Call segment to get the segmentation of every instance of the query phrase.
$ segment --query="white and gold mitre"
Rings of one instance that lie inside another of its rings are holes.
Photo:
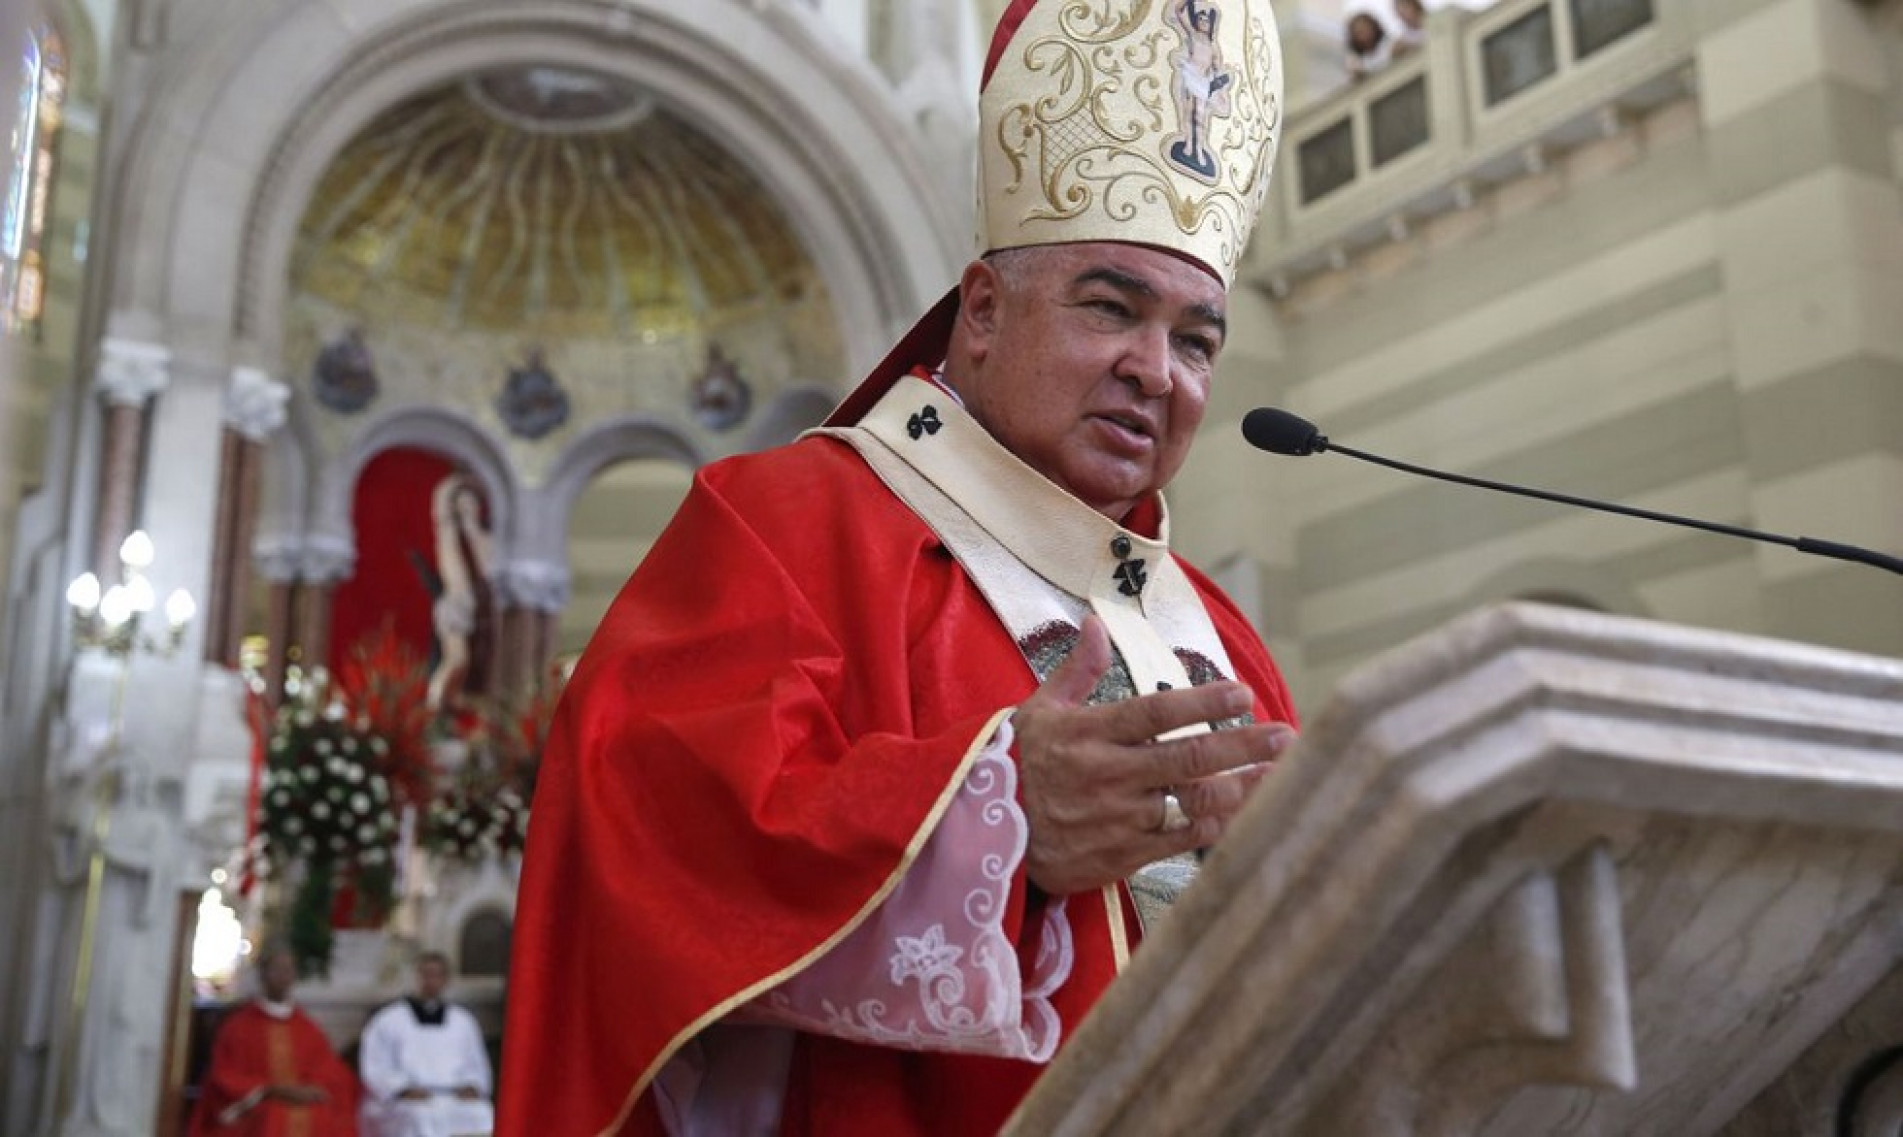
[[[1070,242],[1115,241],[1152,245],[1185,254],[1230,285],[1264,199],[1281,126],[1282,64],[1275,22],[1267,0],[1014,0],[998,30],[980,103],[980,239],[984,251]]]

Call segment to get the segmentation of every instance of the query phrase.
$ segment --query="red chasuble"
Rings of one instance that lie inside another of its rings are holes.
[[[925,843],[1000,711],[1021,702],[1037,684],[1018,646],[936,535],[844,443],[818,436],[775,451],[727,460],[702,470],[680,512],[608,613],[566,691],[538,782],[516,922],[497,1133],[507,1136],[662,1132],[649,1085],[660,1066],[689,1038],[822,955],[881,902]],[[994,1133],[1042,1069],[1025,1061],[904,1051],[801,1034],[792,1058],[781,1132],[829,1135]],[[1105,903],[1090,893],[1067,902],[1076,955],[1073,973],[1052,1000],[1069,1033],[1115,975],[1119,960]],[[1184,566],[1263,721],[1293,721],[1285,687],[1251,625],[1204,577]],[[1038,923],[1020,867],[1004,926],[1028,961]]]
[[[230,1014],[220,1028],[191,1125],[191,1137],[353,1137],[357,1132],[358,1088],[355,1074],[342,1062],[319,1027],[299,1008],[288,1019],[275,1019],[253,1002]],[[300,1105],[261,1095],[228,1124],[221,1124],[220,1115],[268,1086],[301,1085],[321,1087],[330,1097],[324,1104]]]

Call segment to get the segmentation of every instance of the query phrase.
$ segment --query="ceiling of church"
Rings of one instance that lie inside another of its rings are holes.
[[[538,339],[696,336],[728,320],[754,318],[796,302],[819,287],[817,273],[765,187],[740,162],[674,111],[615,78],[550,67],[526,66],[470,78],[407,100],[381,115],[342,151],[318,186],[303,222],[293,273],[295,288],[335,307],[407,325],[522,334]]]

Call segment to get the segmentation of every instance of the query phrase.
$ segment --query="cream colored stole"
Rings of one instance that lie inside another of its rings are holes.
[[[900,380],[857,426],[817,431],[852,444],[886,485],[938,534],[1010,632],[1040,683],[1067,657],[1086,612],[1094,612],[1106,623],[1117,659],[1091,699],[1100,702],[1233,676],[1235,672],[1196,590],[1167,551],[1167,514],[1157,540],[1123,529],[1028,467],[992,438],[944,389],[910,375]],[[1194,875],[1194,858],[1177,858],[1148,867],[1129,883],[1146,925]],[[1103,890],[1120,969],[1129,954],[1122,907],[1114,887]],[[1209,728],[1200,724],[1177,733],[1195,733]]]

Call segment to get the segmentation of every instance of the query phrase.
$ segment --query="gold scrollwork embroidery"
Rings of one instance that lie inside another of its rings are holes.
[[[1028,221],[1067,221],[1096,208],[1113,221],[1131,220],[1161,204],[1180,232],[1217,238],[1213,252],[1231,269],[1241,256],[1241,237],[1264,194],[1282,107],[1268,88],[1276,57],[1263,20],[1244,17],[1241,48],[1232,62],[1203,58],[1213,77],[1233,71],[1240,83],[1221,77],[1214,89],[1234,92],[1212,115],[1206,91],[1197,135],[1187,143],[1179,92],[1162,64],[1167,56],[1178,67],[1182,32],[1167,26],[1144,27],[1154,14],[1156,1],[1067,0],[1059,14],[1060,34],[1041,37],[1022,47],[1019,62],[1030,73],[1043,76],[1036,99],[1007,106],[997,120],[997,143],[1009,166],[1008,194],[1031,191],[1022,216]],[[1169,140],[1151,155],[1143,140],[1161,136]]]
[[[1079,42],[1095,44],[1120,40],[1127,37],[1149,17],[1154,0],[1142,0],[1118,13],[1116,3],[1093,4],[1088,0],[1071,0],[1060,12],[1059,21],[1064,33]]]

